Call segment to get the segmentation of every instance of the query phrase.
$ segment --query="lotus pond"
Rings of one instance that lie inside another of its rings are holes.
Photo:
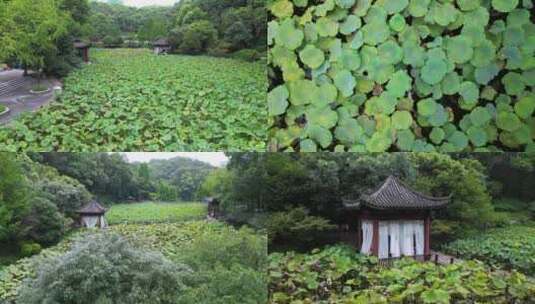
[[[157,56],[146,50],[117,49],[113,50],[96,50],[91,53],[92,64],[70,74],[64,81],[65,89],[59,100],[43,110],[20,118],[8,126],[0,129],[0,149],[6,151],[28,150],[33,151],[206,151],[265,150],[267,132],[266,81],[265,65],[260,63],[249,63],[237,60],[199,56]]]
[[[352,248],[336,246],[320,250],[316,250],[308,254],[288,253],[274,253],[270,255],[269,273],[270,279],[270,303],[288,304],[293,303],[352,303],[357,304],[380,303],[532,303],[535,291],[535,280],[515,271],[509,272],[495,271],[478,261],[469,261],[442,266],[431,263],[422,263],[409,259],[404,259],[397,262],[390,268],[378,267],[376,258],[357,254]]]
[[[533,22],[533,2],[529,0],[392,0],[269,0],[271,15],[268,30],[270,87],[268,101],[271,128],[269,136],[271,150],[383,152],[388,151],[435,151],[448,152],[471,151],[533,151],[535,135],[535,26]]]
[[[200,219],[206,216],[206,204],[190,202],[191,203],[166,203],[144,202],[146,203],[124,204],[116,204],[112,206],[105,216],[110,225],[121,223],[148,223],[171,222],[177,222],[189,220]]]

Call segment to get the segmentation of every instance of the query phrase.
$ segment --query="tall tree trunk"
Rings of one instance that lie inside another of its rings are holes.
[[[24,64],[24,74],[22,75],[27,76],[28,76],[28,69],[26,64]]]

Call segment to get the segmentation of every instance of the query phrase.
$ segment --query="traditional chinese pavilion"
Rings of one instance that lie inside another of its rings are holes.
[[[92,201],[77,212],[80,216],[80,223],[82,227],[93,228],[105,228],[108,226],[105,217],[105,213],[108,211],[103,207],[96,201]]]
[[[82,57],[83,61],[86,63],[90,62],[89,61],[89,49],[91,46],[91,44],[85,42],[79,41],[81,40],[76,40],[73,45],[76,50],[77,48],[80,57]]]
[[[396,258],[404,256],[422,257],[427,260],[430,256],[430,243],[431,211],[447,206],[451,197],[434,197],[415,191],[394,176],[389,176],[383,184],[372,193],[362,195],[356,200],[345,200],[345,207],[350,210],[356,210],[357,224],[357,245],[362,253],[375,255],[381,259]]]

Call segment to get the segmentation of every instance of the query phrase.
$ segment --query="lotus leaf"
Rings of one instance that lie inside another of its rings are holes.
[[[313,45],[307,45],[299,54],[299,56],[303,63],[310,67],[310,68],[315,69],[321,66],[325,59],[324,54],[321,50],[317,48]]]
[[[336,125],[322,127],[331,132],[334,141],[326,148],[310,137],[299,137],[315,141],[318,150],[345,151],[437,151],[443,152],[516,150],[535,149],[535,106],[533,101],[535,81],[535,30],[531,2],[484,0],[336,0],[293,2],[293,16],[287,16],[284,7],[289,5],[271,0],[268,30],[270,91],[281,90],[280,86],[285,86],[290,94],[286,101],[281,92],[270,92],[268,106],[274,129],[270,134],[276,135],[278,129],[287,129],[294,125],[304,130],[303,113],[308,122],[309,112],[320,108],[337,113]],[[299,150],[298,137],[289,146],[276,146],[281,150]],[[297,31],[295,41],[286,37],[284,31]],[[309,89],[298,88],[295,84],[300,84]]]
[[[314,106],[306,109],[306,116],[308,123],[312,125],[316,125],[324,128],[329,129],[335,126],[337,122],[338,118],[338,114],[334,111],[328,106],[318,107],[320,106]]]
[[[290,17],[292,16],[294,11],[293,9],[293,5],[290,1],[286,0],[277,0],[271,5],[270,9],[273,14],[279,18],[283,18]]]
[[[312,140],[308,139],[306,139],[300,142],[300,150],[303,152],[317,152],[317,147],[316,143]]]
[[[332,141],[332,133],[327,129],[317,125],[311,124],[307,126],[307,133],[309,138],[314,140],[317,143],[323,148],[326,148],[331,145]]]
[[[288,101],[289,93],[287,89],[283,84],[274,89],[268,93],[268,107],[270,116],[274,116],[284,114],[289,104]]]
[[[496,11],[504,13],[510,12],[514,10],[518,5],[519,0],[492,0],[492,6]]]

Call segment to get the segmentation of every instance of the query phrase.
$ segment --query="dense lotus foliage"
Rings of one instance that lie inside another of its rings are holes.
[[[268,5],[272,16],[268,28],[270,89],[268,95],[269,114],[271,118],[270,145],[272,150],[383,152],[388,151],[514,151],[535,150],[535,57],[535,28],[531,14],[534,4],[529,0],[271,0]]]
[[[71,74],[65,80],[65,90],[58,101],[34,114],[19,119],[7,127],[0,128],[0,149],[6,151],[201,151],[238,150],[265,150],[267,117],[265,65],[229,59],[200,56],[156,56],[146,50],[98,50],[91,55],[93,64]]]
[[[269,303],[278,304],[311,303],[347,304],[426,303],[533,303],[532,295],[535,291],[535,280],[513,270],[513,272],[495,271],[476,261],[468,261],[445,265],[436,265],[430,262],[422,263],[408,258],[397,261],[391,268],[379,266],[375,257],[369,257],[357,253],[351,248],[336,246],[320,250],[315,250],[308,254],[286,253],[274,253],[269,256],[269,285],[270,299]]]
[[[457,240],[445,246],[444,250],[448,253],[458,255],[462,258],[469,259],[478,259],[490,265],[507,269],[515,269],[523,272],[529,275],[535,275],[535,227],[523,226],[515,226],[517,227],[500,228],[476,237]]]

